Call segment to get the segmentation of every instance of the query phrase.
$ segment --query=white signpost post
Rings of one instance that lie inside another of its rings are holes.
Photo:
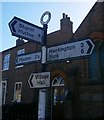
[[[19,18],[15,17],[9,22],[9,25],[12,35],[18,37],[28,40],[34,42],[34,41],[37,42],[42,42],[43,36],[44,33],[43,28],[37,26],[33,24]]]
[[[79,41],[65,44],[51,47],[47,48],[47,62],[53,61],[60,60],[70,59],[78,57],[83,57],[91,54],[94,48],[94,45],[90,39],[86,39],[86,40]]]

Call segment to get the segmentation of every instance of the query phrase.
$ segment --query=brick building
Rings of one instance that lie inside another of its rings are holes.
[[[69,42],[78,41],[90,38],[94,42],[95,46],[93,53],[89,56],[84,58],[71,59],[67,60],[50,62],[46,64],[46,71],[51,73],[50,87],[45,89],[45,118],[48,119],[58,120],[61,119],[68,120],[72,118],[81,118],[88,119],[90,118],[95,119],[104,117],[104,61],[103,63],[104,57],[104,2],[96,2],[85,18],[79,26],[77,30],[73,34],[73,23],[68,16],[64,12],[63,17],[60,21],[60,30],[56,31],[47,35],[47,47],[65,43]],[[32,73],[41,73],[42,63],[40,62],[33,62],[29,64],[20,65],[16,66],[15,62],[17,55],[22,54],[26,54],[35,52],[42,51],[42,46],[39,44],[30,42],[24,43],[22,39],[18,39],[15,47],[9,49],[2,52],[2,90],[2,102],[4,106],[17,104],[18,105],[26,104],[33,105],[31,109],[33,117],[37,118],[39,114],[38,112],[39,110],[38,106],[39,102],[39,89],[35,89],[30,88],[28,81],[29,78]],[[21,112],[19,117],[23,117]]]

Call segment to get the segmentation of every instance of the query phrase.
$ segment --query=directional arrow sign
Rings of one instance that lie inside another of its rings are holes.
[[[33,53],[24,55],[20,55],[16,57],[16,65],[19,65],[28,63],[38,61],[42,60],[41,59],[41,52],[36,52],[38,53]]]
[[[12,35],[18,37],[31,41],[42,42],[43,35],[44,33],[43,28],[37,26],[33,24],[19,18],[15,17],[9,22],[9,25]]]
[[[43,72],[41,73],[35,73],[31,74],[28,81],[30,88],[40,88],[49,87],[50,85],[50,72]]]
[[[70,59],[78,57],[84,57],[91,54],[94,48],[94,45],[90,39],[86,39],[86,40],[79,41],[66,44],[55,46],[47,48],[47,62],[52,61],[61,60]]]

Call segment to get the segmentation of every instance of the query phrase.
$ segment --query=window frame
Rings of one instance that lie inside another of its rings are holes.
[[[20,82],[15,82],[14,89],[13,101],[11,102],[21,102],[21,97],[20,100],[16,99],[17,90],[16,89],[16,85],[20,85],[19,84],[21,85],[20,94],[22,93],[22,84],[24,83]]]
[[[6,54],[5,54],[3,62],[2,71],[4,71],[9,70],[10,64],[10,53]]]
[[[17,56],[20,55],[25,54],[25,49],[24,48],[17,51]],[[14,68],[21,68],[25,65],[18,65]]]
[[[63,81],[64,82],[64,80],[61,76],[57,76],[52,80],[52,84],[53,88],[55,85],[56,87],[59,86],[60,86],[60,87],[65,85],[65,83],[64,83],[60,83]],[[58,84],[54,84],[55,80]]]

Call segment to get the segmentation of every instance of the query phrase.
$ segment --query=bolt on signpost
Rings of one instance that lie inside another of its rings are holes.
[[[48,24],[51,18],[51,13],[48,11],[47,11],[44,13],[43,14],[41,17],[40,21],[43,26],[44,36],[43,34],[42,47],[42,65],[41,72],[46,72],[46,51],[47,37],[47,32]],[[46,106],[45,102],[46,98],[46,89],[39,89],[39,98],[38,113],[38,120],[42,119],[45,120],[45,110]],[[45,15],[48,15],[48,18],[45,22],[43,19]]]

